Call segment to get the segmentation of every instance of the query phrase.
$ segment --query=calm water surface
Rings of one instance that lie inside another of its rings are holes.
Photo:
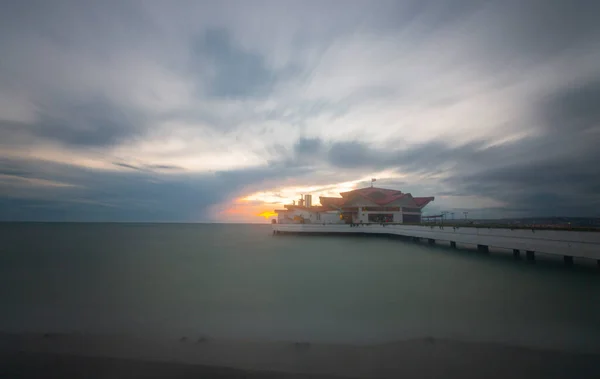
[[[469,250],[453,250],[378,237],[272,236],[268,225],[179,224],[0,224],[0,330],[5,331],[68,332],[146,334],[170,337],[208,335],[220,338],[275,340],[303,340],[350,343],[366,343],[425,337],[504,342],[564,349],[600,350],[600,272],[591,266],[566,269],[556,261],[540,259],[535,265],[513,261],[509,254],[479,255]]]

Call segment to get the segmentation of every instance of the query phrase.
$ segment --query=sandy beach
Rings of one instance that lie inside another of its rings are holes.
[[[302,342],[259,342],[214,340],[204,337],[183,337],[170,341],[118,336],[98,336],[74,334],[1,334],[0,339],[0,377],[21,378],[158,378],[162,377],[177,378],[211,377],[230,378],[242,377],[251,378],[300,377],[323,378],[336,377],[359,378],[391,378],[395,377],[442,378],[581,378],[600,377],[600,355],[535,349],[495,344],[424,339],[365,346],[314,344]]]

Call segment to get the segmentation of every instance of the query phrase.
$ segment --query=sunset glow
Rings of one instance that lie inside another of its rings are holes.
[[[262,213],[257,216],[265,217],[263,218],[268,219],[277,215],[277,213],[273,211],[266,211]]]

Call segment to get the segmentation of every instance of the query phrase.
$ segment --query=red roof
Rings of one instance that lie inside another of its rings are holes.
[[[434,197],[415,197],[413,198],[416,204],[420,207],[424,206],[435,199]]]
[[[345,199],[343,198],[329,197],[319,197],[320,201],[323,206],[327,205],[340,206],[345,202]]]
[[[369,200],[374,202],[379,205],[384,205],[394,201],[403,197],[407,195],[397,190],[393,190],[374,187],[368,187],[366,188],[358,189],[351,191],[341,193],[341,196],[346,199],[348,199],[355,195],[359,195]]]
[[[317,212],[322,212],[331,210],[329,207],[325,206],[313,206],[309,207],[296,205],[284,205],[284,207],[288,210],[296,209],[307,210]]]
[[[307,207],[296,205],[285,205],[285,208],[290,209],[300,209],[316,211],[320,212],[342,208],[345,204],[347,202],[356,196],[360,196],[380,206],[383,206],[406,196],[413,199],[417,207],[422,208],[430,202],[434,200],[434,197],[414,197],[409,193],[404,193],[398,190],[385,189],[374,187],[368,187],[340,193],[341,197],[319,197],[322,206],[318,207],[314,206],[309,208]]]

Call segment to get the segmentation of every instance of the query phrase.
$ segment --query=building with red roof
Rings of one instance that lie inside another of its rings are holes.
[[[396,190],[373,187],[368,187],[340,193],[341,197],[319,197],[321,206],[314,206],[310,204],[312,198],[300,199],[299,204],[285,205],[285,210],[277,210],[279,223],[323,223],[327,224],[334,223],[420,223],[422,210],[427,204],[434,201],[434,197],[413,197],[412,194]]]

